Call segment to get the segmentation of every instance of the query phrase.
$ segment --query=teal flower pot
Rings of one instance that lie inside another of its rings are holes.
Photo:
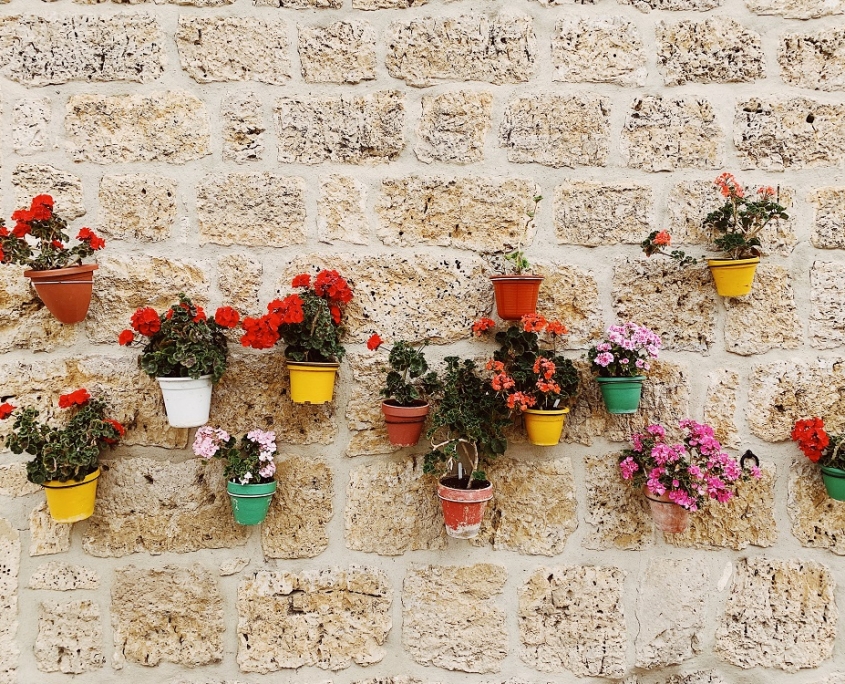
[[[242,485],[228,480],[227,488],[230,498],[233,515],[236,523],[243,525],[256,525],[264,521],[268,512],[272,497],[277,487],[277,482]]]
[[[631,414],[637,411],[640,401],[644,376],[634,376],[630,377],[619,377],[607,378],[601,377],[595,378],[599,384],[607,411],[612,414]]]
[[[825,466],[821,466],[820,469],[822,474],[822,478],[829,497],[835,500],[841,501],[845,501],[845,470]]]

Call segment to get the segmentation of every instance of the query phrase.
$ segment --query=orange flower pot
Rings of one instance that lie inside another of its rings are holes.
[[[65,324],[73,324],[83,321],[87,315],[93,291],[93,271],[99,268],[95,263],[78,266],[46,270],[26,270],[23,275],[30,278],[40,299],[56,319]]]
[[[487,481],[474,481],[471,489],[465,489],[466,478],[447,477],[441,479],[438,486],[437,494],[441,501],[444,519],[448,535],[456,538],[465,539],[476,537],[479,532],[487,502],[493,498],[493,488],[491,483]]]
[[[498,316],[504,320],[518,320],[527,314],[535,314],[537,306],[540,285],[544,279],[542,276],[518,275],[499,275],[490,277],[493,285]]]
[[[382,409],[385,419],[389,440],[392,445],[405,447],[416,445],[421,435],[429,410],[429,404],[424,402],[409,406],[403,406],[393,403],[392,399],[382,402]]]

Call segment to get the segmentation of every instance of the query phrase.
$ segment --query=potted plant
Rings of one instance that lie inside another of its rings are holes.
[[[69,420],[61,427],[38,421],[39,411],[31,407],[18,410],[9,403],[0,404],[0,418],[5,419],[14,414],[13,430],[5,439],[6,446],[15,454],[28,453],[33,457],[26,465],[28,481],[44,487],[50,516],[58,523],[71,523],[86,519],[93,514],[98,479],[100,475],[99,457],[103,447],[116,445],[125,432],[125,428],[117,421],[106,417],[107,405],[103,400],[92,398],[86,389],[82,388],[59,397],[58,405],[62,409],[76,409]]]
[[[131,346],[135,341],[136,333],[146,339],[139,360],[140,368],[157,381],[161,389],[169,424],[173,427],[184,428],[197,427],[207,422],[209,416],[212,388],[221,378],[227,367],[228,347],[225,331],[234,328],[238,323],[240,316],[236,310],[227,306],[218,308],[213,319],[208,319],[202,307],[194,305],[191,299],[180,293],[179,302],[160,315],[151,307],[139,308],[131,317],[131,328],[120,332],[119,341],[120,345]]]
[[[85,319],[90,304],[93,287],[93,271],[99,267],[95,264],[82,264],[83,260],[105,246],[105,241],[88,228],[82,227],[75,238],[78,242],[72,247],[68,247],[67,221],[53,213],[54,199],[49,195],[37,195],[33,199],[29,210],[17,210],[12,215],[15,225],[10,232],[5,226],[5,222],[0,218],[0,262],[28,266],[23,275],[30,279],[39,297],[56,319],[65,324],[75,324]]]
[[[752,198],[746,197],[746,191],[730,173],[723,173],[714,181],[726,199],[722,207],[708,214],[703,221],[703,227],[709,231],[716,248],[724,253],[723,258],[708,258],[707,262],[718,294],[724,297],[737,297],[747,295],[751,290],[757,265],[760,260],[760,234],[770,221],[789,218],[784,207],[779,204],[779,192],[771,187],[760,187]],[[653,231],[641,245],[646,255],[659,254],[678,260],[683,265],[698,262],[678,249],[666,253],[662,248],[670,245],[671,237],[667,231]]]
[[[618,460],[621,477],[643,492],[648,501],[656,526],[664,533],[682,533],[688,526],[690,512],[697,511],[707,498],[726,504],[735,495],[738,482],[749,477],[758,478],[762,475],[757,464],[751,466],[747,471],[735,460],[723,451],[720,443],[715,439],[712,427],[686,418],[678,424],[685,434],[681,442],[671,443],[667,441],[664,427],[658,424],[649,425],[644,433],[634,433],[631,437],[631,447],[624,450]]]
[[[522,248],[522,244],[534,219],[538,205],[543,198],[539,195],[532,198],[533,205],[526,213],[526,220],[515,251],[504,255],[505,274],[490,276],[493,285],[498,317],[504,320],[519,320],[523,315],[535,313],[540,286],[544,277],[525,273],[530,267]]]
[[[388,361],[391,366],[379,395],[385,398],[381,405],[387,427],[388,437],[391,444],[404,447],[416,445],[421,434],[423,425],[429,412],[429,398],[440,389],[440,381],[436,373],[430,370],[423,352],[424,344],[417,347],[401,339],[390,350]],[[367,346],[371,351],[377,350],[384,341],[375,333],[368,339]]]
[[[842,435],[836,435],[827,433],[824,426],[824,421],[819,417],[798,420],[794,426],[791,437],[810,461],[818,464],[828,497],[838,501],[845,501],[845,454],[842,450],[845,440]]]
[[[224,460],[224,471],[234,519],[239,525],[257,525],[265,520],[277,484],[274,478],[276,467],[273,454],[277,451],[274,432],[255,429],[238,439],[221,429],[203,425],[197,432],[193,444],[194,454],[209,460],[213,457]]]
[[[258,318],[245,318],[242,323],[244,333],[241,339],[242,345],[258,349],[270,348],[281,340],[286,344],[285,355],[290,375],[292,401],[296,403],[322,404],[332,400],[335,376],[345,352],[340,341],[345,329],[342,323],[343,308],[353,297],[352,289],[336,270],[320,270],[311,285],[311,275],[299,274],[292,280],[292,287],[300,288],[300,292],[289,295],[282,300],[274,300],[268,304],[268,313]]]
[[[478,535],[486,504],[493,496],[493,487],[480,467],[483,461],[504,453],[508,444],[503,430],[511,423],[508,410],[486,377],[481,375],[475,361],[451,356],[445,358],[445,369],[442,379],[443,387],[441,400],[432,416],[432,423],[427,434],[431,442],[431,450],[424,456],[424,473],[441,473],[437,492],[442,504],[447,533],[456,538],[470,538]]]
[[[587,357],[597,377],[607,411],[612,414],[628,414],[636,412],[639,405],[645,373],[650,369],[650,361],[657,358],[661,345],[661,338],[649,329],[632,322],[626,322],[620,325],[611,325],[607,330],[606,337],[588,350]]]

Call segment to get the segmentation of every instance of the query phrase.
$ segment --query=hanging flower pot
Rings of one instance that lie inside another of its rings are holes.
[[[544,279],[542,276],[520,275],[497,275],[490,277],[493,285],[498,316],[504,320],[519,320],[524,315],[536,313],[540,285]]]
[[[45,270],[26,270],[23,275],[30,278],[40,299],[56,319],[65,324],[73,324],[83,321],[87,315],[93,291],[93,271],[99,267],[95,263],[78,266]]]
[[[630,377],[616,377],[608,378],[600,377],[596,378],[601,390],[602,395],[607,411],[612,414],[634,414],[638,409],[640,401],[644,376],[632,376]]]
[[[64,523],[73,523],[89,518],[93,513],[96,499],[97,483],[102,471],[98,469],[88,475],[80,481],[69,480],[64,482],[56,481],[48,481],[43,484],[50,516],[55,522]]]
[[[689,510],[670,500],[668,494],[656,495],[644,489],[655,525],[660,531],[673,534],[682,533],[688,528],[690,516]]]
[[[491,482],[478,480],[473,482],[471,490],[466,488],[467,478],[460,479],[456,477],[443,477],[439,483],[437,493],[441,501],[445,525],[449,536],[462,539],[474,538],[479,532],[487,502],[493,498],[493,488]]]
[[[760,261],[759,257],[744,259],[708,259],[707,262],[713,278],[718,295],[724,297],[740,297],[750,293],[757,266]]]
[[[233,515],[236,523],[243,525],[256,525],[261,523],[265,520],[274,493],[277,487],[276,481],[266,483],[248,484],[244,485],[231,481],[227,481],[227,491],[230,498]]]
[[[825,466],[820,467],[823,481],[828,495],[832,499],[839,501],[845,501],[845,470],[837,468]]]
[[[392,445],[404,447],[416,445],[419,439],[430,408],[427,402],[420,401],[411,406],[402,406],[391,400],[382,401],[382,410],[385,417],[389,440]]]
[[[569,412],[568,408],[556,410],[544,410],[526,409],[523,414],[529,441],[532,445],[543,446],[556,446],[560,440],[566,416]]]
[[[169,424],[173,427],[180,428],[200,427],[208,421],[209,416],[212,391],[212,376],[208,374],[197,379],[187,378],[172,378],[156,377],[161,389]]]
[[[291,398],[294,403],[324,404],[332,401],[335,378],[340,363],[309,363],[288,361],[287,365],[290,373]]]

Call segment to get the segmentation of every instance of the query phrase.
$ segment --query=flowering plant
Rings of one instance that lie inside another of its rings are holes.
[[[686,418],[678,424],[686,433],[681,442],[671,444],[667,442],[664,428],[658,424],[649,425],[644,433],[636,433],[631,436],[632,447],[624,450],[619,459],[619,466],[622,478],[632,483],[635,488],[645,487],[648,492],[657,496],[667,495],[671,501],[691,511],[697,511],[708,498],[724,503],[734,497],[739,482],[750,477],[759,479],[761,475],[759,467],[755,465],[750,467],[747,474],[737,461],[723,451],[720,443],[715,439],[712,427]]]
[[[54,200],[50,195],[38,195],[32,199],[29,210],[21,209],[14,212],[11,219],[16,223],[10,232],[6,227],[4,221],[0,218],[0,263],[22,264],[33,270],[39,271],[62,268],[72,264],[81,265],[82,260],[105,246],[105,241],[88,228],[84,227],[80,229],[76,237],[78,243],[72,247],[66,246],[70,239],[67,233],[67,221],[53,213]]]
[[[125,432],[124,426],[117,421],[106,417],[107,404],[102,400],[93,397],[83,388],[59,397],[59,408],[66,409],[77,407],[75,413],[63,427],[56,427],[37,421],[39,410],[29,407],[20,410],[8,403],[0,404],[0,418],[5,419],[14,414],[13,432],[5,438],[5,445],[15,454],[26,452],[32,455],[33,459],[27,463],[27,479],[34,484],[43,484],[48,481],[80,481],[98,469],[100,452],[105,445],[116,445]]]
[[[160,315],[151,307],[139,308],[131,317],[131,328],[120,332],[119,344],[130,347],[135,341],[136,333],[147,338],[139,360],[140,367],[151,377],[189,377],[194,379],[210,374],[214,383],[218,382],[226,370],[228,349],[225,331],[236,326],[240,318],[239,312],[228,306],[218,308],[213,319],[208,319],[202,307],[194,305],[183,293],[179,293],[179,302]]]
[[[424,344],[417,348],[405,341],[399,341],[391,348],[388,359],[391,369],[387,374],[384,385],[379,394],[394,405],[406,407],[425,402],[442,387],[440,381],[435,371],[430,371],[423,352]],[[376,333],[368,339],[367,348],[375,352],[384,342]]]
[[[353,298],[352,289],[336,270],[322,270],[317,273],[312,287],[310,274],[299,274],[292,280],[292,287],[300,288],[302,292],[289,295],[282,300],[275,299],[268,304],[268,313],[258,318],[244,318],[242,325],[244,332],[240,342],[245,346],[261,349],[272,347],[281,339],[286,343],[285,357],[294,361],[320,363],[340,361],[346,352],[340,342],[345,329],[342,324],[343,307]]]
[[[845,435],[831,435],[824,429],[824,421],[820,418],[815,417],[808,419],[803,419],[796,422],[791,435],[792,440],[798,444],[800,450],[806,455],[809,460],[822,466],[845,470],[845,454],[841,451],[845,441]]]
[[[649,329],[632,322],[626,322],[621,325],[611,325],[607,330],[607,337],[589,349],[587,355],[594,371],[601,377],[629,377],[642,375],[650,369],[650,360],[657,358],[661,345],[661,337]]]
[[[224,459],[224,474],[227,480],[244,485],[273,482],[276,467],[273,455],[277,450],[274,432],[255,429],[242,436],[239,441],[224,430],[207,426],[203,426],[197,430],[192,449],[195,455],[208,459],[214,457]]]

